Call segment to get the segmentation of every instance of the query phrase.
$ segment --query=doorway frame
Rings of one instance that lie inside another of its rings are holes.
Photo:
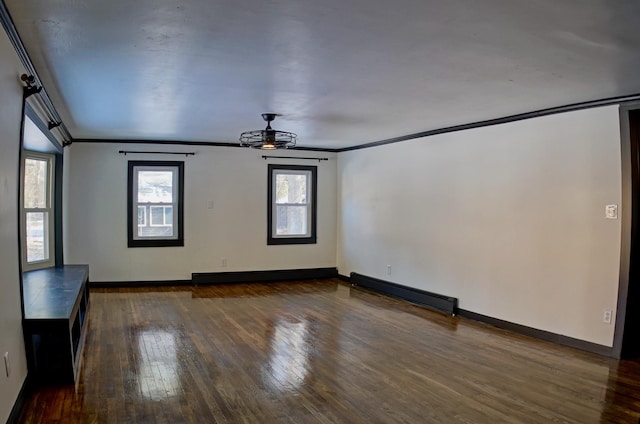
[[[619,109],[621,154],[621,203],[620,207],[621,229],[620,263],[618,297],[616,312],[614,336],[612,351],[612,357],[621,358],[625,355],[625,329],[628,317],[627,312],[629,297],[631,263],[632,257],[640,255],[640,246],[632,246],[632,232],[640,227],[640,218],[634,223],[633,214],[634,188],[638,194],[636,202],[640,201],[640,180],[634,182],[634,166],[632,152],[632,143],[636,143],[631,138],[631,123],[629,117],[631,110],[640,110],[640,102],[631,102],[625,104],[621,104]],[[636,131],[640,131],[640,119],[633,124],[638,126]],[[640,150],[640,143],[634,147]],[[640,175],[640,168],[635,172]]]

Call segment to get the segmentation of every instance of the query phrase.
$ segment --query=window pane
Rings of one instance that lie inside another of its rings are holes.
[[[28,212],[26,215],[26,238],[27,262],[45,261],[49,259],[48,244],[48,212]]]
[[[151,220],[150,225],[160,226],[164,224],[163,217],[163,209],[162,207],[152,206],[151,209]]]
[[[138,227],[138,237],[162,237],[164,238],[173,236],[173,227],[170,225],[166,226],[156,226]]]
[[[307,206],[277,206],[276,211],[277,215],[276,220],[276,235],[307,235]]]
[[[47,194],[48,164],[47,160],[28,158],[25,161],[24,199],[25,205],[24,203],[25,208],[47,208]]]
[[[137,197],[138,203],[173,203],[173,172],[169,171],[148,171],[138,171],[138,190]]]
[[[173,237],[173,225],[152,225],[153,226],[138,227],[138,237]]]
[[[146,208],[143,206],[138,206],[138,225],[141,226],[145,226],[146,224]]]
[[[146,227],[138,226],[138,237],[173,237],[173,221],[164,221],[167,213],[166,210],[170,210],[169,215],[171,215],[172,207],[160,206],[150,206],[150,226]]]
[[[167,225],[172,225],[173,223],[173,208],[172,206],[168,206],[164,208],[164,223]]]
[[[290,203],[307,204],[307,175],[301,174],[276,174],[276,204]]]

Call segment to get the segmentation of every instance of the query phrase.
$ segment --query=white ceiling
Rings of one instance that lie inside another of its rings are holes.
[[[175,1],[143,0],[5,0],[17,29],[51,99],[75,139],[139,139],[237,143],[240,131],[265,128],[260,113],[273,112],[284,115],[273,122],[273,128],[298,133],[300,147],[342,148],[418,132],[590,100],[640,93],[640,3],[636,0],[458,0],[452,1],[430,0],[197,0]]]

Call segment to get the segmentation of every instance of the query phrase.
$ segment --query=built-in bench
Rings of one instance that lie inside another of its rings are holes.
[[[24,316],[23,325],[29,370],[31,376],[38,380],[66,383],[74,383],[78,377],[88,322],[89,298],[88,281],[89,269],[88,265],[66,265],[61,267],[49,268],[26,272],[23,275]]]

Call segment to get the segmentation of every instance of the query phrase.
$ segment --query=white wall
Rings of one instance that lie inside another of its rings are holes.
[[[605,220],[605,205],[621,203],[621,168],[618,107],[606,107],[544,117],[343,153],[338,158],[339,211],[338,265],[341,275],[356,272],[413,287],[459,298],[460,308],[519,324],[608,346],[612,346],[614,326],[602,323],[604,309],[616,310],[620,249],[620,220]],[[392,266],[391,275],[387,275],[387,264]]]
[[[129,144],[99,144],[77,143],[65,149],[64,189],[64,263],[86,263],[90,265],[90,277],[92,281],[141,281],[191,279],[191,272],[218,272],[336,267],[336,154],[289,151],[287,155],[331,157],[323,162],[283,159],[266,161],[260,157],[264,151],[224,147],[135,145]],[[127,248],[127,160],[185,160],[185,247]],[[309,245],[267,246],[267,167],[269,163],[318,165],[318,244]],[[173,151],[196,151],[196,156],[138,155],[120,155],[118,150]],[[227,267],[222,267],[222,258],[227,258]],[[210,199],[214,209],[207,209]]]
[[[6,422],[27,374],[26,358],[22,333],[18,243],[18,179],[20,136],[20,126],[22,115],[22,90],[19,77],[24,71],[4,31],[0,31],[0,245],[0,422]],[[4,362],[1,358],[8,351],[12,368],[10,376],[6,378]]]

